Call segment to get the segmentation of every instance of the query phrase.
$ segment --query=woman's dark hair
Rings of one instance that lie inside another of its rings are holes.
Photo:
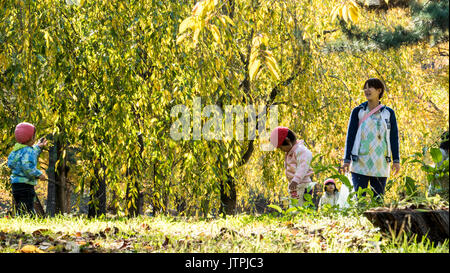
[[[376,89],[381,89],[381,92],[379,96],[379,99],[381,99],[384,93],[385,87],[383,83],[380,79],[376,78],[370,78],[364,83],[363,88],[363,89],[367,87],[366,86],[369,88],[372,87]]]
[[[336,186],[334,183],[334,187],[335,186],[333,193],[334,191],[334,193],[339,192],[339,191]],[[325,193],[326,191],[327,193],[326,188],[328,184],[326,186],[325,184],[323,190]]]
[[[295,143],[296,141],[296,137],[294,133],[289,129],[287,135],[287,137],[286,138],[287,138],[292,142],[290,143]],[[287,139],[285,139],[281,145],[283,146],[288,145],[287,141],[285,140]]]
[[[444,151],[449,151],[449,131],[444,132],[441,136],[441,142],[439,147],[442,149],[446,150]]]

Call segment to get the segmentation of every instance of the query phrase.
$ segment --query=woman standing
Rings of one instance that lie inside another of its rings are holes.
[[[369,183],[376,196],[384,195],[385,191],[386,181],[390,174],[390,168],[389,163],[393,162],[392,167],[395,176],[400,169],[398,130],[395,112],[390,108],[381,104],[380,101],[383,95],[385,87],[381,80],[376,78],[372,78],[365,81],[363,89],[367,101],[353,109],[349,122],[346,140],[345,154],[343,168],[346,172],[350,171],[352,176],[352,180],[355,191],[361,188],[367,188]]]

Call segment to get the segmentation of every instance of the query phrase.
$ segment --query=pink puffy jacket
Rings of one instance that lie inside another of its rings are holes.
[[[312,153],[307,149],[302,140],[297,140],[297,143],[292,147],[290,151],[286,153],[285,160],[285,173],[289,182],[289,185],[294,182],[300,184],[312,182],[311,179],[311,175],[313,174],[313,170],[309,167],[312,159]]]

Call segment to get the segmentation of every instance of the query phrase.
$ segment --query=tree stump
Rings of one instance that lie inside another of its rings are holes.
[[[390,232],[394,231],[396,235],[403,231],[410,232],[418,235],[417,237],[419,241],[425,236],[433,242],[437,243],[449,239],[449,211],[448,207],[434,210],[428,208],[412,207],[390,209],[388,208],[378,208],[370,210],[364,212],[364,216],[368,218],[375,226],[380,228],[383,231]]]

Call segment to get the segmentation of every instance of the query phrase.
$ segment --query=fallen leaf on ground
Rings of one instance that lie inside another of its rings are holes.
[[[284,223],[288,228],[290,228],[294,226],[294,223],[292,221],[288,221]]]
[[[44,253],[46,252],[42,250],[33,245],[26,245],[20,249],[19,252],[22,253]]]
[[[34,237],[42,235],[42,232],[45,232],[49,230],[47,229],[40,229],[36,230],[32,232],[32,236],[36,236]]]

